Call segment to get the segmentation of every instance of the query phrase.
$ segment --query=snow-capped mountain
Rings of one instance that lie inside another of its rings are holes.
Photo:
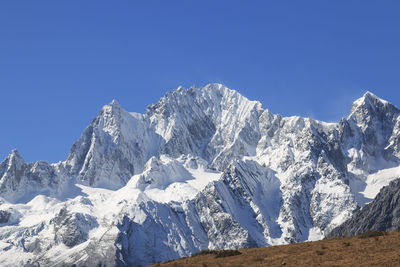
[[[66,161],[54,164],[42,162],[26,163],[15,149],[0,165],[0,265],[30,265],[51,266],[58,265],[97,266],[101,263],[107,266],[144,265],[190,255],[204,249],[223,249],[281,244],[322,238],[334,228],[351,217],[358,209],[372,200],[382,187],[398,176],[400,172],[400,111],[394,106],[368,92],[354,103],[349,116],[338,123],[326,123],[308,118],[280,116],[264,109],[259,102],[249,100],[237,92],[219,84],[211,84],[204,87],[185,89],[181,87],[167,94],[155,104],[148,107],[145,114],[128,113],[115,100],[105,106],[73,145]]]

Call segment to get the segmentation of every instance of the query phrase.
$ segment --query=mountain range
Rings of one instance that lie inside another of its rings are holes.
[[[285,117],[263,108],[261,102],[249,100],[237,92],[219,84],[210,84],[204,87],[178,88],[168,93],[155,104],[149,105],[144,114],[125,111],[116,100],[105,106],[73,145],[66,161],[51,164],[41,161],[27,164],[17,150],[13,150],[0,165],[0,265],[22,266],[133,266],[146,265],[191,255],[205,249],[231,249],[266,246],[322,239],[373,200],[381,189],[400,175],[400,109],[368,92],[354,102],[348,117],[337,123],[329,123],[297,116]]]

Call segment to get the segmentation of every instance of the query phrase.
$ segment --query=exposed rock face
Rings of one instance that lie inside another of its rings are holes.
[[[328,236],[331,237],[352,236],[369,231],[392,231],[400,229],[400,179],[393,181],[387,186],[381,189],[381,190],[373,201],[365,206],[359,211],[354,214],[352,218],[348,220],[341,225],[330,232]]]
[[[9,221],[11,214],[10,212],[2,210],[0,210],[0,224],[7,223]]]
[[[70,175],[76,177],[85,184],[92,186],[102,186],[112,188],[118,188],[126,184],[133,174],[140,173],[148,158],[156,153],[154,148],[161,139],[157,137],[155,133],[146,127],[144,116],[133,116],[127,112],[114,100],[111,104],[104,106],[98,117],[94,119],[91,125],[87,127],[82,135],[73,145],[65,165]]]
[[[400,174],[400,111],[393,105],[368,92],[354,103],[350,115],[337,123],[327,123],[297,116],[283,117],[264,109],[259,102],[248,100],[237,92],[218,84],[211,84],[201,88],[178,89],[167,94],[157,103],[148,107],[145,114],[128,113],[115,101],[105,106],[73,145],[66,161],[55,164],[42,162],[25,163],[17,151],[13,151],[0,165],[0,212],[0,251],[0,265],[35,265],[118,266],[144,265],[190,255],[204,249],[228,249],[270,245],[320,239],[343,222],[348,220],[358,209],[373,199],[380,189]]]
[[[88,239],[88,232],[93,228],[97,227],[98,225],[97,221],[92,216],[85,214],[80,213],[70,214],[65,206],[58,214],[50,223],[54,225],[54,231],[55,235],[54,238],[56,242],[61,242],[68,247],[73,247],[77,245],[82,243]]]
[[[0,195],[13,202],[27,199],[31,193],[36,194],[49,192],[47,191],[52,191],[56,192],[63,184],[65,180],[61,166],[58,164],[51,165],[46,162],[40,161],[33,163],[25,163],[23,159],[20,155],[17,150],[13,150],[5,160],[0,165]]]

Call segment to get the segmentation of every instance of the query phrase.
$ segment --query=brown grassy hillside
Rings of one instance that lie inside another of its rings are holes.
[[[370,232],[372,233],[360,235],[355,237],[334,238],[313,242],[308,242],[286,245],[246,249],[239,250],[240,255],[235,255],[238,251],[222,252],[210,252],[205,251],[194,256],[164,263],[154,265],[157,266],[199,266],[203,267],[208,266],[364,266],[400,266],[400,232],[383,233],[377,232]]]

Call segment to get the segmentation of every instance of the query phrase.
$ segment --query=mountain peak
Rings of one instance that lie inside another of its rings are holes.
[[[369,98],[379,98],[371,92],[370,91],[366,91],[363,96],[364,98],[368,97]]]
[[[256,104],[261,107],[262,105],[257,101],[252,101],[248,99],[237,91],[230,89],[224,85],[219,83],[211,83],[204,86],[200,87],[193,86],[189,88],[185,88],[181,86],[167,93],[155,104],[149,105],[147,109],[146,113],[152,113],[158,110],[166,114],[180,106],[185,105],[190,106],[192,100],[203,102],[208,102],[205,106],[209,106],[208,107],[221,105],[222,102],[232,103],[241,102],[245,104],[249,104],[253,105]]]
[[[121,112],[123,109],[122,107],[116,99],[113,99],[110,103],[103,106],[100,112],[100,116],[111,116],[111,117],[115,116],[119,117]]]
[[[115,99],[114,99],[107,105],[109,106],[119,108],[121,108],[121,106],[117,100]]]
[[[12,151],[11,149],[10,155],[20,155],[17,149],[13,149]]]
[[[366,91],[363,95],[362,97],[361,97],[355,101],[353,103],[350,116],[352,116],[355,112],[356,114],[359,110],[363,110],[375,113],[376,112],[390,106],[392,108],[397,109],[392,104],[387,101],[380,98],[374,94],[368,91]]]
[[[16,149],[13,149],[9,154],[4,160],[1,164],[1,165],[5,164],[9,166],[13,166],[17,165],[19,166],[24,164],[25,163],[23,158],[22,157]],[[0,170],[0,179],[3,174]]]
[[[353,104],[353,106],[356,105],[371,104],[375,104],[373,103],[379,102],[383,104],[387,104],[388,103],[387,101],[380,98],[374,94],[369,91],[366,91],[361,98],[357,99]]]
[[[12,161],[23,161],[23,159],[21,155],[20,154],[17,149],[13,149],[10,153],[8,157],[9,160]]]
[[[184,90],[186,89],[182,86],[177,86],[179,87],[175,90],[178,91],[179,91],[179,92]]]
[[[218,83],[211,83],[209,84],[208,84],[204,87],[207,88],[213,89],[215,90],[219,90],[224,89],[227,87],[222,84]]]
[[[222,94],[223,94],[228,91],[235,92],[236,94],[240,94],[240,93],[234,90],[230,89],[224,85],[219,83],[211,83],[204,86],[199,87],[193,86],[186,88],[182,86],[178,86],[175,90],[173,90],[165,95],[168,96],[175,93],[176,92],[186,94],[188,91],[193,90],[201,91],[206,92],[211,92],[215,93],[218,92]]]

